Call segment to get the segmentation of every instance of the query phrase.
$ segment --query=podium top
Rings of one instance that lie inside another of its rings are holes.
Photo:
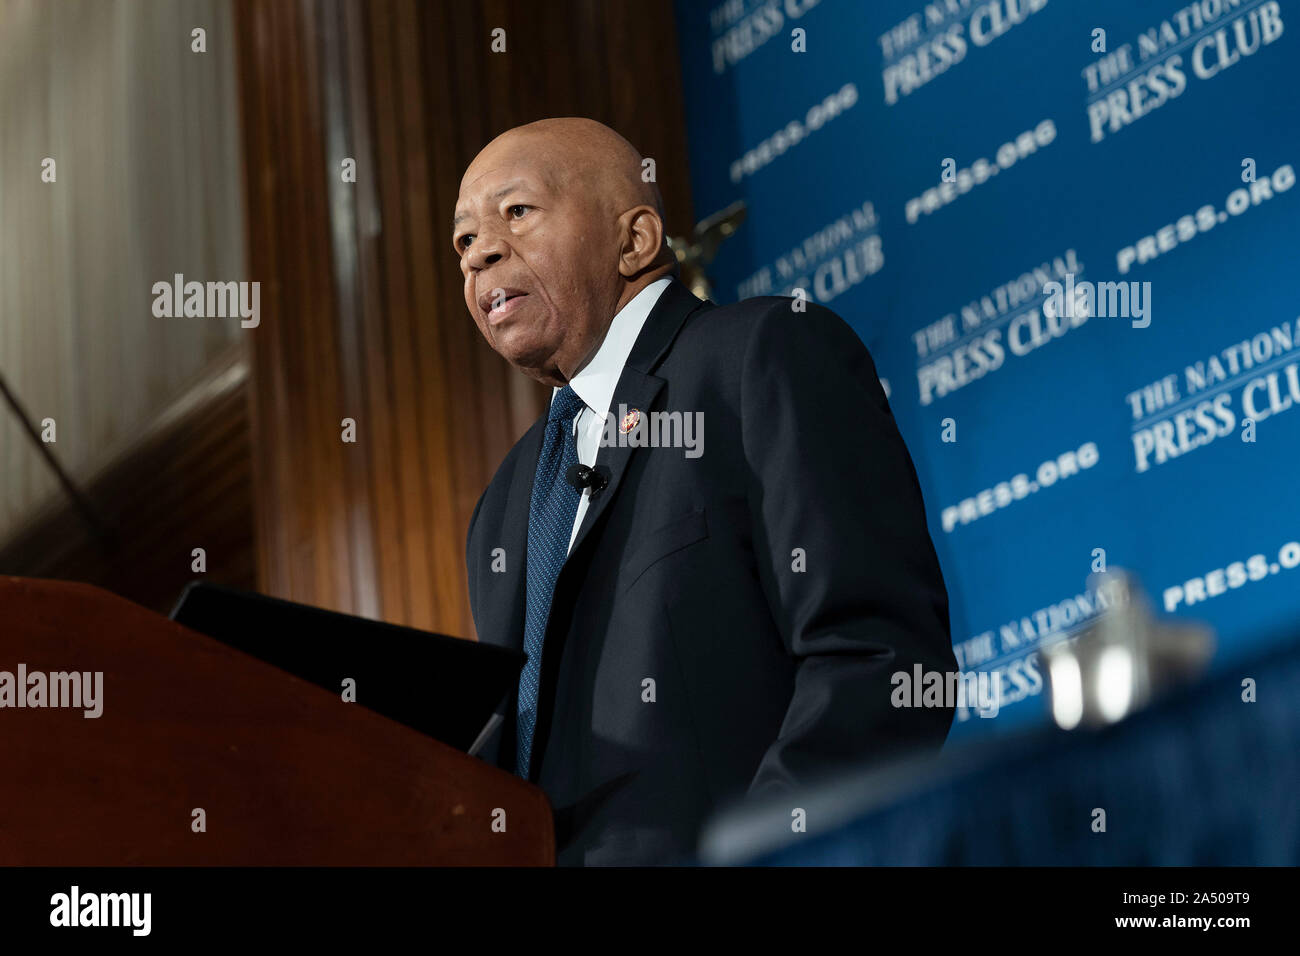
[[[483,762],[103,590],[87,585],[0,576],[0,672],[9,672],[10,702],[0,707],[0,865],[303,865],[552,864],[556,855],[551,810],[541,789]],[[88,716],[86,707],[57,706],[73,696],[76,674],[97,698],[98,716]],[[21,664],[26,688],[15,686]]]

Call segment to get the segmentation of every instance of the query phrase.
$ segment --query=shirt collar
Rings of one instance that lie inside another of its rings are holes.
[[[637,338],[647,318],[664,291],[673,282],[670,276],[649,283],[615,315],[601,344],[593,357],[568,383],[587,406],[603,420],[607,417],[617,383]],[[559,389],[554,388],[552,400]]]

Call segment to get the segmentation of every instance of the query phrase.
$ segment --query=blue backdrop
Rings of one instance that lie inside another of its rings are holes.
[[[1300,188],[1300,9],[1294,0],[732,0],[714,5],[679,0],[677,8],[696,218],[744,198],[749,218],[711,267],[717,302],[800,290],[848,320],[871,350],[921,478],[931,530],[949,589],[954,646],[965,669],[997,673],[1003,696],[994,720],[959,712],[952,736],[998,731],[1045,718],[1040,643],[1076,632],[1109,605],[1087,577],[1102,564],[1136,571],[1160,614],[1206,621],[1217,631],[1219,672],[1296,632],[1300,609]]]

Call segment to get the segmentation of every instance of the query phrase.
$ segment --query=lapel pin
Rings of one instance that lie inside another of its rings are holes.
[[[624,435],[630,433],[637,424],[640,416],[639,410],[633,408],[621,419],[620,430]]]

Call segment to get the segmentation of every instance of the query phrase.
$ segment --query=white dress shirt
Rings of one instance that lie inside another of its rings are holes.
[[[616,314],[600,346],[587,364],[568,381],[585,406],[575,417],[573,422],[579,462],[590,467],[595,465],[601,438],[616,386],[635,342],[647,318],[663,292],[671,283],[671,278],[663,278],[653,282],[643,289]],[[568,546],[571,550],[588,507],[590,489],[585,489],[581,494]],[[560,389],[554,388],[552,402]]]

